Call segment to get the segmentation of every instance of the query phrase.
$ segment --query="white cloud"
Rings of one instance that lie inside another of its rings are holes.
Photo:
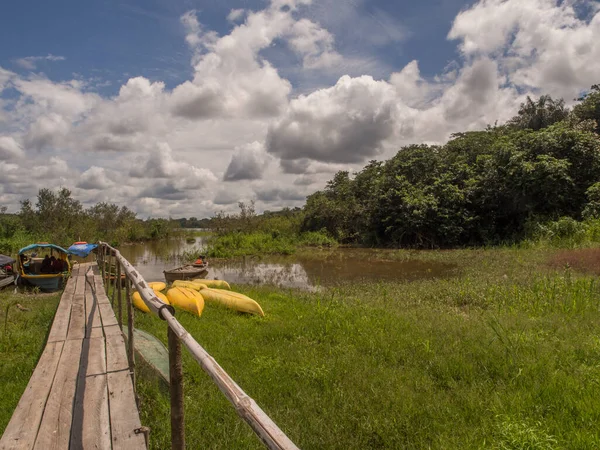
[[[381,153],[383,142],[394,135],[396,122],[399,118],[399,112],[393,87],[384,81],[376,81],[368,76],[353,78],[344,75],[333,87],[316,91],[306,96],[301,96],[291,101],[287,113],[269,129],[267,140],[267,151],[285,160],[313,159],[318,161],[344,163],[357,163]]]
[[[81,175],[77,184],[77,187],[87,190],[96,190],[107,189],[114,186],[114,182],[108,178],[104,168],[100,167],[92,166]]]
[[[35,70],[38,63],[44,61],[56,62],[57,61],[64,61],[66,58],[63,56],[57,56],[50,54],[44,56],[30,56],[17,59],[15,62],[17,65],[24,69],[31,70]]]
[[[11,136],[0,136],[0,161],[5,161],[10,160],[17,159],[23,156],[23,151],[21,145]]]
[[[301,205],[305,195],[320,187],[338,170],[357,170],[371,158],[387,158],[405,144],[419,142],[443,142],[452,132],[479,129],[513,115],[526,94],[550,93],[568,101],[597,81],[600,70],[600,11],[591,0],[481,0],[457,15],[448,37],[455,40],[460,50],[458,59],[435,77],[424,77],[416,60],[390,71],[387,62],[356,50],[401,44],[409,34],[401,22],[372,9],[372,14],[358,17],[367,4],[360,0],[351,8],[341,8],[333,1],[274,0],[261,11],[233,10],[229,15],[231,31],[220,36],[201,23],[202,15],[192,10],[179,18],[194,72],[189,80],[171,88],[162,82],[139,76],[128,79],[114,97],[98,96],[94,80],[54,81],[40,75],[19,75],[0,67],[0,93],[11,92],[0,99],[0,199],[15,210],[21,198],[34,196],[40,187],[67,186],[84,202],[121,201],[144,215],[208,215],[220,209],[235,210],[237,201],[255,199],[259,208]],[[283,52],[298,64],[295,75],[285,78],[272,49]],[[299,72],[309,78],[313,87],[298,89]],[[586,16],[573,8],[588,5]],[[228,180],[226,187],[219,187],[217,180]]]
[[[231,22],[236,22],[243,18],[246,12],[244,9],[231,9],[231,10],[227,17],[227,20]]]
[[[448,37],[461,40],[459,47],[466,57],[485,55],[496,58],[509,82],[516,85],[564,97],[568,102],[582,90],[597,82],[600,68],[600,14],[597,6],[588,18],[579,18],[575,8],[577,4],[585,4],[593,7],[594,1],[527,0],[482,0],[471,8],[460,13],[456,18]]]
[[[266,168],[270,161],[270,155],[267,154],[262,143],[256,141],[243,146],[236,147],[235,151],[224,175],[224,181],[229,181],[250,180],[261,179]]]

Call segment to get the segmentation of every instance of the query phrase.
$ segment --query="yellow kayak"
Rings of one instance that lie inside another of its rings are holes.
[[[155,281],[157,282],[148,282],[148,286],[155,291],[163,291],[166,287],[166,283],[159,281]]]
[[[175,287],[167,290],[167,296],[172,305],[178,307],[198,316],[201,316],[204,306],[204,300],[202,295],[197,291],[191,289],[180,287]]]
[[[198,291],[202,289],[209,287],[204,284],[199,283],[194,281],[186,280],[175,280],[172,284],[173,287],[180,287],[184,288],[191,289]]]
[[[137,309],[147,313],[151,312],[137,291],[132,294],[133,304]],[[155,290],[154,292],[161,301],[166,304],[170,304],[169,299],[163,294]]]
[[[194,279],[193,282],[196,283],[200,283],[205,285],[209,288],[214,288],[231,290],[230,286],[227,281],[222,280],[218,280],[198,279]]]
[[[217,289],[207,288],[200,291],[205,301],[221,304],[226,307],[237,311],[264,316],[264,312],[258,303],[245,295],[221,289]]]

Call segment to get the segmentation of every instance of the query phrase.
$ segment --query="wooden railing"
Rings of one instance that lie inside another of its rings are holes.
[[[128,354],[133,373],[135,368],[134,351],[134,315],[131,296],[131,287],[135,288],[152,313],[165,320],[168,326],[168,340],[170,375],[171,437],[172,449],[185,449],[183,389],[183,377],[181,353],[181,341],[205,372],[210,376],[234,407],[239,416],[247,422],[256,434],[269,449],[293,450],[298,448],[278,427],[257,404],[254,400],[245,393],[225,371],[187,331],[175,317],[175,311],[173,307],[162,302],[135,268],[117,250],[106,243],[100,241],[98,249],[98,257],[105,285],[108,290],[113,264],[115,268],[115,287],[112,292],[113,305],[116,299],[119,324],[122,324],[122,283],[121,274],[125,273],[125,296],[127,304],[128,340]]]

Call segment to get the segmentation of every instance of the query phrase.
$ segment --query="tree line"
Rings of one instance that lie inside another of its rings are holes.
[[[164,238],[173,234],[178,226],[176,221],[160,218],[139,219],[129,208],[110,203],[100,202],[89,208],[84,208],[80,201],[76,200],[69,189],[61,188],[56,191],[45,188],[39,190],[35,204],[29,199],[22,201],[20,211],[16,214],[6,214],[6,207],[0,208],[0,252],[13,253],[23,246],[36,242],[45,241],[68,247],[75,241],[95,242],[102,240],[115,244]]]
[[[600,85],[594,85],[570,111],[563,102],[544,95],[536,100],[529,98],[521,106],[517,115],[504,124],[489,126],[483,131],[457,133],[444,145],[410,145],[402,148],[388,161],[372,161],[356,174],[340,171],[329,181],[324,189],[309,196],[303,214],[302,230],[325,230],[340,242],[366,245],[428,248],[505,243],[519,241],[540,225],[566,217],[578,221],[600,217]]]

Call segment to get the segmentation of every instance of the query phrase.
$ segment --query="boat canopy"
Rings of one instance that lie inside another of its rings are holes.
[[[87,257],[93,249],[97,248],[97,244],[89,244],[85,242],[77,243],[70,246],[67,250],[70,254],[73,254],[80,257]]]
[[[3,266],[8,264],[12,264],[17,261],[13,258],[5,255],[1,255],[0,253],[0,266]]]
[[[35,243],[37,244],[32,244],[27,246],[23,248],[19,251],[19,255],[23,254],[25,252],[39,248],[49,248],[54,249],[62,253],[68,254],[69,252],[63,248],[59,246],[54,244],[44,243]]]

